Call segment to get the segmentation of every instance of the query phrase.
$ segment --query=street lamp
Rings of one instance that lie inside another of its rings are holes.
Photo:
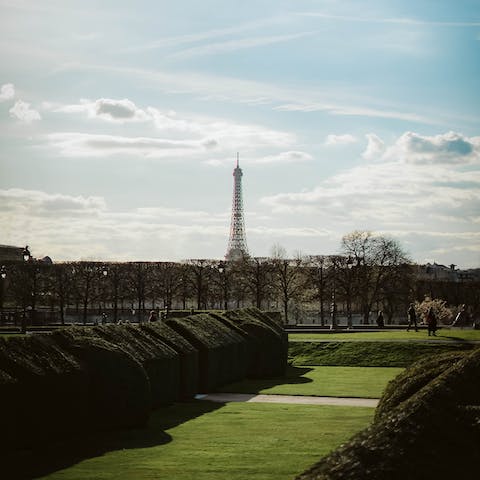
[[[228,310],[227,286],[226,279],[226,264],[224,261],[220,261],[217,267],[218,270],[221,276],[222,286],[224,301],[224,310]]]
[[[333,275],[332,296],[332,300],[330,308],[331,322],[330,329],[333,330],[337,328],[337,321],[336,316],[337,312],[336,299],[336,261],[337,260],[333,259]]]
[[[0,309],[3,309],[4,289],[4,283],[7,277],[7,271],[5,265],[2,265],[0,269],[1,286],[0,287]],[[3,313],[2,315],[2,321],[3,319]]]

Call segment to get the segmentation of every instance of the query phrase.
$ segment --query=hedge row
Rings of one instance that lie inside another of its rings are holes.
[[[480,452],[480,348],[470,352],[453,354],[421,361],[413,366],[390,384],[381,402],[373,424],[296,479],[303,480],[320,479],[324,480],[403,479],[415,480],[426,479],[472,479],[478,475],[478,456]]]
[[[193,397],[196,393],[212,391],[217,387],[246,377],[277,375],[286,371],[286,341],[278,325],[255,308],[224,314],[201,314],[141,325],[105,325],[93,327],[69,327],[47,334],[0,339],[0,444],[0,448],[32,447],[38,443],[60,438],[64,434],[101,429],[141,426],[147,421],[152,408]]]
[[[475,346],[470,343],[457,344],[453,342],[449,344],[444,344],[412,342],[377,342],[371,341],[337,342],[333,341],[323,342],[290,342],[289,361],[294,365],[350,366],[407,367],[420,359],[433,355],[437,356],[449,352],[456,352],[460,350],[471,351]]]

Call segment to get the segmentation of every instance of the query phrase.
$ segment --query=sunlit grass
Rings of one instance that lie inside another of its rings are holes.
[[[318,396],[356,397],[373,398],[379,398],[383,392],[388,382],[401,372],[403,368],[361,367],[311,366],[313,367],[290,367],[287,372],[287,376],[281,379],[257,380],[247,380],[228,385],[222,387],[221,391],[233,393],[250,393],[273,394]]]
[[[370,408],[356,408],[303,405],[255,404],[249,403],[231,403],[197,417],[194,409],[204,408],[197,402],[179,404],[157,411],[152,417],[147,430],[165,431],[170,437],[169,442],[135,449],[135,439],[127,449],[110,451],[101,456],[85,460],[69,468],[42,478],[73,480],[94,480],[103,479],[136,480],[168,478],[179,480],[250,480],[291,479],[371,422],[374,410]],[[175,424],[175,417],[184,417],[192,414],[192,419],[169,428],[171,424]],[[136,434],[140,437],[148,433],[138,430]]]
[[[402,330],[375,332],[330,333],[326,332],[322,333],[289,333],[289,341],[305,341],[309,340],[314,341],[374,341],[407,340],[420,340],[424,341],[435,340],[439,340],[455,342],[474,340],[480,341],[480,330],[466,329],[440,329],[435,336],[428,336],[427,330],[421,330],[417,332],[410,330],[409,332]]]

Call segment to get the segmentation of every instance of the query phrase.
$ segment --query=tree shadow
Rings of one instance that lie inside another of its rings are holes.
[[[248,379],[223,386],[216,390],[220,392],[237,393],[258,393],[262,390],[275,387],[276,386],[292,384],[303,384],[312,382],[313,380],[303,376],[314,369],[305,367],[288,366],[285,375],[277,377],[257,379]]]
[[[160,408],[152,412],[149,421],[145,428],[130,429],[96,432],[74,436],[66,436],[53,443],[49,443],[30,449],[15,450],[9,451],[3,449],[1,465],[2,477],[11,480],[23,480],[41,477],[72,466],[84,460],[100,456],[110,451],[152,447],[169,443],[173,438],[165,431],[189,420],[221,408],[225,404],[206,401],[193,400]]]

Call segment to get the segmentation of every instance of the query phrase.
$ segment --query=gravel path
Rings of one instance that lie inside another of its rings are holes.
[[[213,393],[209,394],[201,394],[194,396],[197,399],[223,403],[232,402],[251,402],[274,403],[302,404],[321,405],[352,406],[365,407],[376,407],[378,403],[379,399],[357,398],[327,397],[307,396],[279,395],[249,394],[227,393]]]

